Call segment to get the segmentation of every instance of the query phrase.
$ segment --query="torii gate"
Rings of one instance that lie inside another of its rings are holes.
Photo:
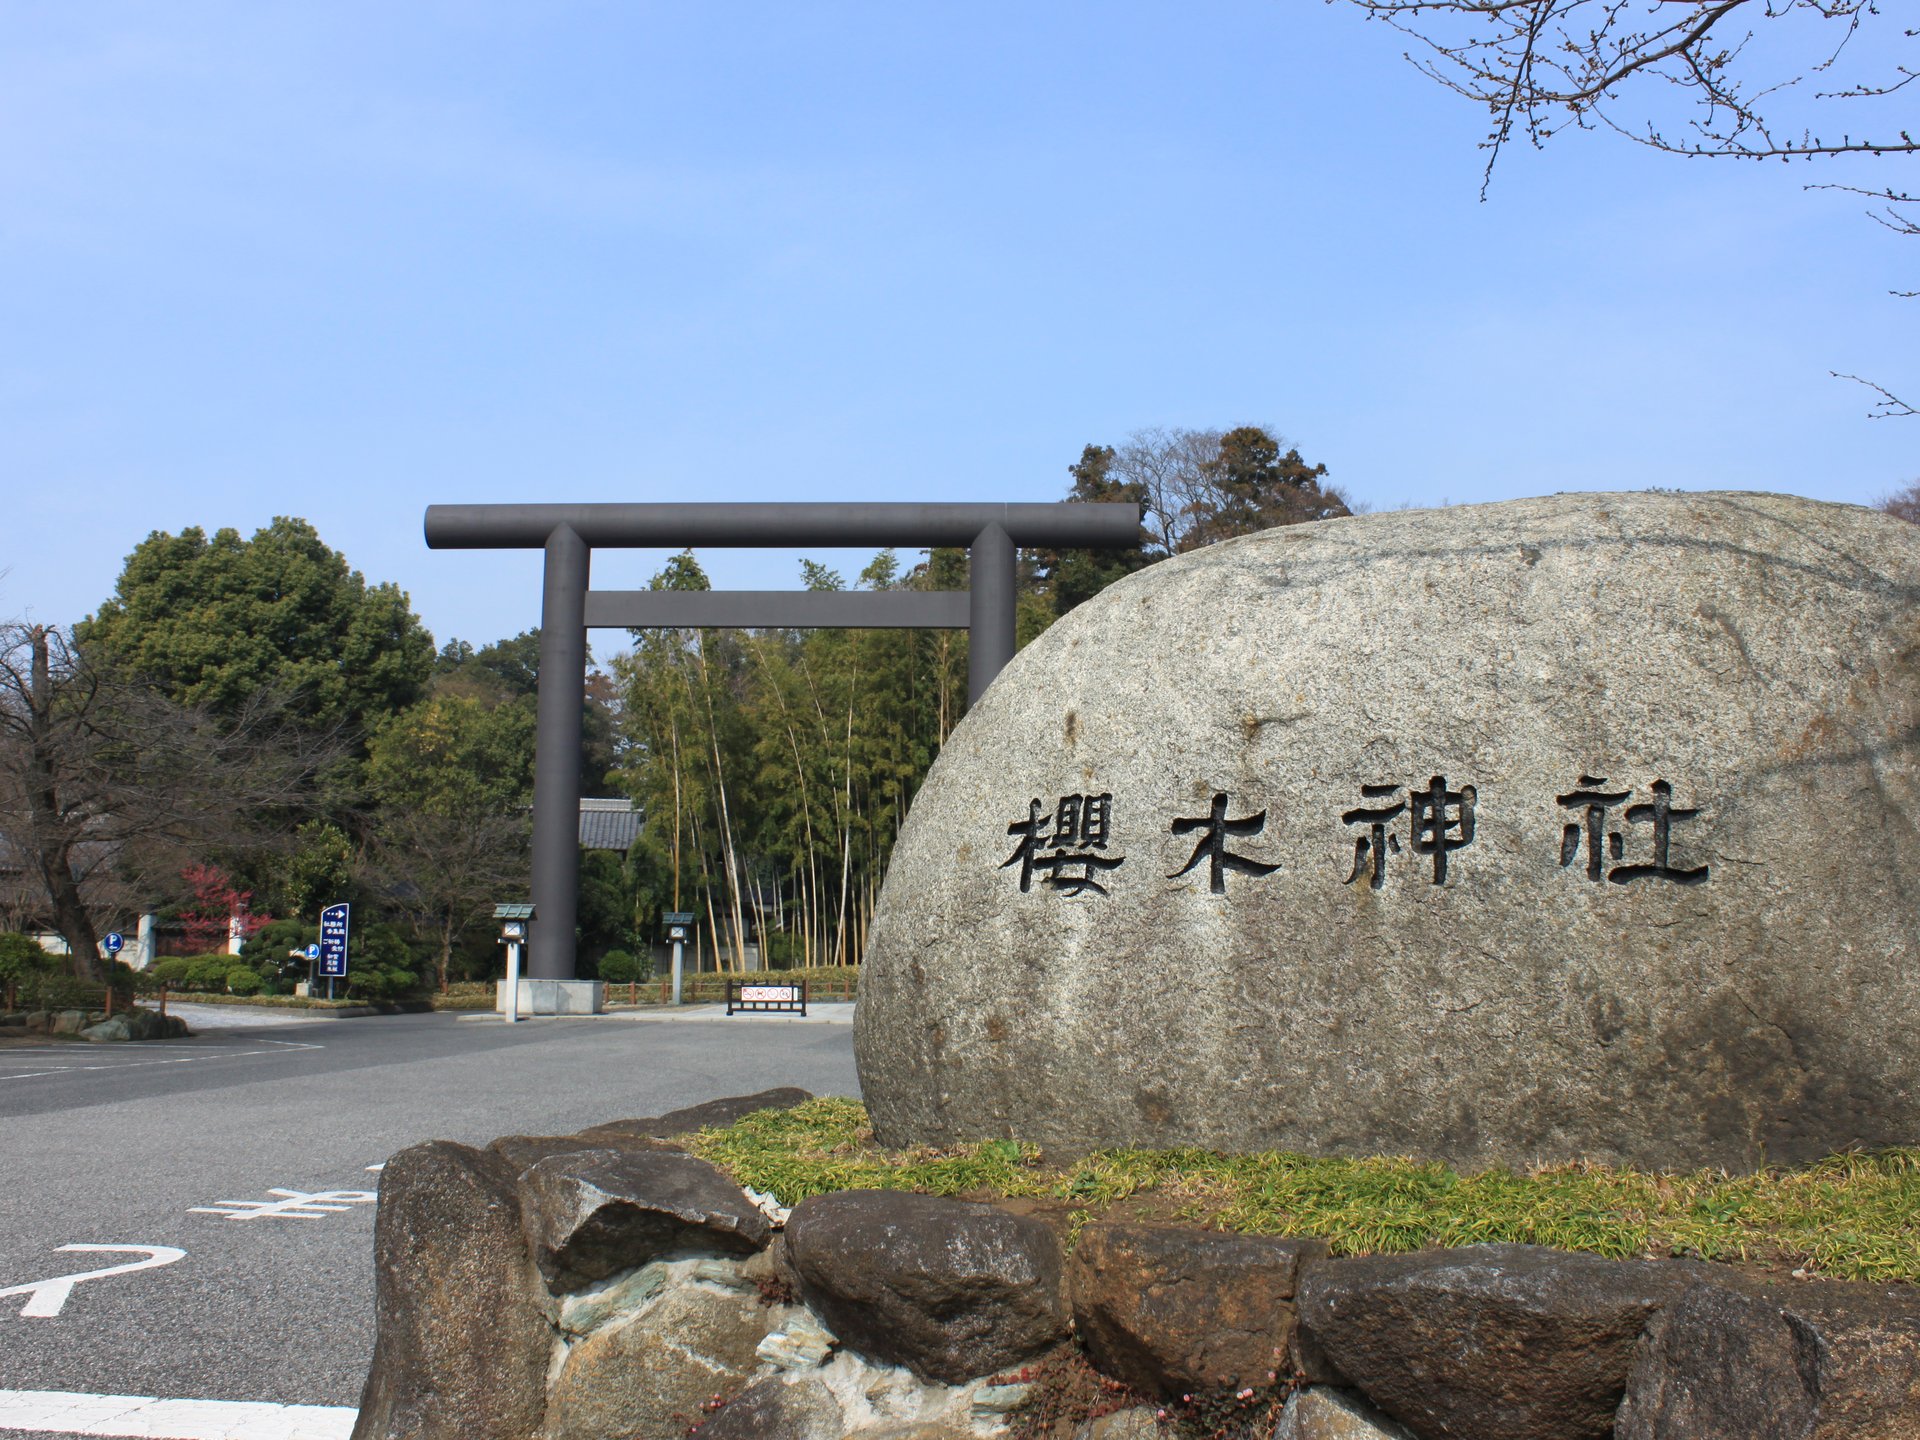
[[[1139,540],[1140,510],[1134,504],[1065,502],[1025,504],[855,503],[636,503],[433,505],[425,513],[428,548],[538,548],[545,552],[539,657],[531,879],[537,921],[532,928],[528,975],[535,979],[570,980],[575,976],[578,872],[578,818],[587,628],[968,628],[970,705],[1015,654],[1015,548],[1125,548]],[[627,548],[968,547],[970,588],[965,592],[588,591],[591,550],[596,546]]]

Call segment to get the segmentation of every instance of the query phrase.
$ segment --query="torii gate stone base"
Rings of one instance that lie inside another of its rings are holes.
[[[587,628],[967,628],[970,634],[969,703],[976,699],[1015,653],[1016,547],[1123,548],[1137,543],[1141,515],[1132,503],[1028,504],[806,503],[434,505],[425,512],[425,537],[430,549],[540,548],[545,554],[538,680],[531,897],[535,907],[528,972],[534,1014],[598,1013],[603,995],[599,982],[576,980],[579,801]],[[588,591],[590,560],[593,547],[682,549],[695,546],[743,548],[848,547],[967,547],[970,589],[963,592],[776,592]]]

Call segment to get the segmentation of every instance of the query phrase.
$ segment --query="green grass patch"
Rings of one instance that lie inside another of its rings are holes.
[[[170,991],[169,1004],[240,1006],[259,1009],[327,1010],[363,1007],[374,1002],[357,999],[351,1000],[343,998],[329,1000],[324,997],[310,997],[287,995],[260,995],[242,996],[228,994]],[[156,996],[142,994],[141,999],[150,1005],[158,1004]]]
[[[434,990],[427,996],[434,1011],[451,1010],[491,1010],[496,1002],[495,981],[453,982],[445,992]]]
[[[1059,1201],[1082,1219],[1126,1202],[1150,1201],[1153,1212],[1181,1223],[1248,1233],[1323,1237],[1338,1254],[1390,1253],[1491,1242],[1521,1242],[1611,1256],[1680,1256],[1799,1269],[1843,1279],[1920,1281],[1920,1147],[1847,1154],[1802,1168],[1743,1176],[1707,1171],[1671,1175],[1589,1163],[1468,1173],[1406,1158],[1321,1159],[1285,1151],[1231,1156],[1200,1150],[1108,1150],[1064,1166],[1049,1165],[1036,1147],[1002,1139],[938,1149],[885,1150],[875,1144],[863,1105],[826,1097],[789,1110],[763,1112],[697,1137],[695,1149],[738,1181],[792,1205],[811,1195],[855,1187]]]

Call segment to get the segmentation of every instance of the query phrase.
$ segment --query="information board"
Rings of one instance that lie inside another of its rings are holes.
[[[349,906],[346,902],[325,907],[321,913],[319,952],[319,974],[325,978],[344,978],[348,972]]]

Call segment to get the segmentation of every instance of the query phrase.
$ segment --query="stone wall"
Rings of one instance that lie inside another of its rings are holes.
[[[376,1229],[378,1339],[353,1440],[666,1440],[693,1432],[708,1440],[939,1440],[1010,1434],[1051,1374],[1094,1372],[1091,1410],[1053,1425],[1058,1440],[1143,1440],[1205,1415],[1214,1432],[1292,1440],[1738,1440],[1920,1437],[1920,1299],[1913,1287],[1795,1280],[1771,1285],[1735,1269],[1677,1260],[1614,1260],[1529,1246],[1491,1245],[1395,1256],[1332,1259],[1322,1242],[1095,1220],[1079,1229],[1007,1206],[896,1192],[842,1190],[784,1210],[677,1147],[674,1137],[806,1096],[786,1089],[553,1137],[506,1136],[483,1150],[437,1141],[397,1154],[383,1171]]]
[[[0,1037],[10,1034],[20,1035],[73,1036],[97,1043],[137,1040],[180,1038],[191,1033],[186,1023],[177,1016],[164,1016],[153,1010],[124,1006],[111,1016],[106,1011],[71,1008],[52,1010],[0,1011]]]

